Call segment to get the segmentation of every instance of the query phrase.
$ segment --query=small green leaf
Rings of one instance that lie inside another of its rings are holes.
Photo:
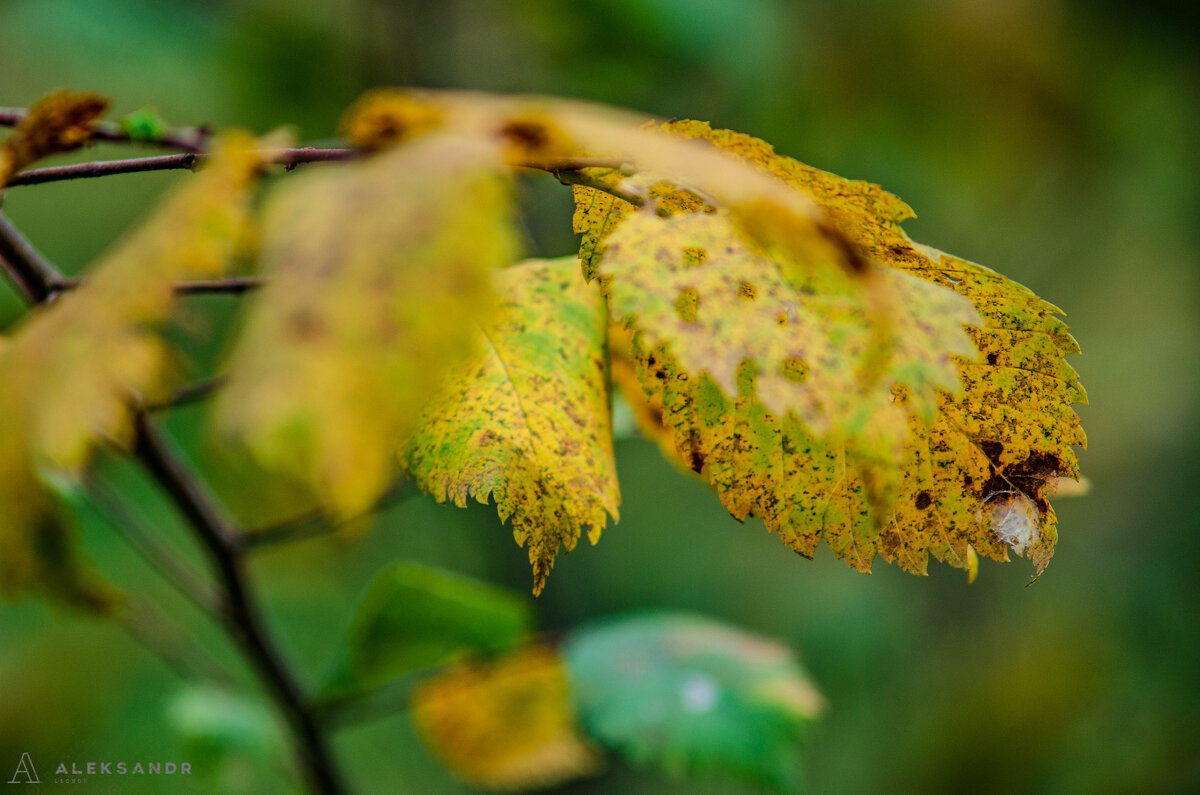
[[[168,128],[167,122],[162,118],[154,108],[147,106],[132,112],[121,118],[119,123],[121,131],[133,141],[152,143],[161,141]]]
[[[794,787],[797,773],[797,753],[804,731],[820,712],[824,702],[788,648],[700,616],[661,614],[621,619],[572,634],[564,651],[576,706],[585,731],[594,739],[621,752],[636,763],[653,763],[673,775],[706,771],[731,775],[781,789]]]
[[[413,670],[440,665],[468,652],[498,652],[514,645],[532,630],[532,617],[528,602],[510,591],[449,572],[407,561],[388,566],[377,575],[359,606],[352,625],[344,657],[327,686],[327,692],[355,692],[371,689]]]
[[[226,759],[236,756],[248,757],[261,761],[269,760],[284,750],[283,740],[269,710],[263,704],[218,687],[207,685],[192,685],[178,692],[167,704],[167,721],[185,743],[187,760],[194,765],[198,774],[210,774],[219,771]]]

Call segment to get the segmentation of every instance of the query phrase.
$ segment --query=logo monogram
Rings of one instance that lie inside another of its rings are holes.
[[[21,754],[21,757],[12,778],[8,783],[16,783],[39,784],[41,783],[29,754],[26,752]],[[24,781],[19,780],[21,776],[25,777]]]

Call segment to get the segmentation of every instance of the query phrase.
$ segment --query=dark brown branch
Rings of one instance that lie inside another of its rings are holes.
[[[63,279],[59,272],[4,215],[0,213],[0,263],[29,303],[41,303],[50,299],[56,290],[55,284]]]
[[[239,295],[246,292],[257,289],[263,285],[264,281],[257,277],[230,277],[230,278],[206,280],[193,280],[178,282],[172,286],[177,295],[191,295],[216,294]],[[87,281],[82,278],[56,278],[49,286],[52,291],[57,292],[69,291],[77,288]]]
[[[315,510],[282,522],[255,530],[246,530],[238,537],[241,550],[251,552],[267,547],[290,542],[329,535],[350,523],[374,514],[398,502],[412,493],[412,481],[404,481],[393,486],[376,500],[374,504],[361,514],[339,522],[333,521],[321,510]]]
[[[148,412],[157,412],[188,405],[192,403],[203,401],[227,383],[228,375],[219,375],[211,378],[188,385],[177,390],[168,398],[160,402],[147,405],[145,409]]]
[[[6,187],[13,187],[65,180],[99,177],[125,173],[194,168],[201,157],[194,152],[168,155],[93,162],[62,166],[33,169],[19,173],[10,179]]]
[[[147,416],[142,412],[136,419],[137,435],[135,455],[176,503],[207,551],[225,592],[227,616],[253,668],[280,706],[298,743],[297,754],[311,785],[321,793],[340,793],[346,791],[336,771],[324,736],[316,723],[301,691],[263,628],[256,603],[248,587],[241,559],[237,553],[237,531],[178,458]]]
[[[92,140],[97,141],[132,144],[144,144],[173,149],[181,149],[188,152],[199,152],[205,148],[208,136],[206,128],[184,128],[167,131],[160,139],[148,141],[132,139],[116,122],[98,121],[92,124]],[[25,108],[0,108],[0,127],[14,127],[20,124],[29,113]]]
[[[148,172],[165,170],[194,169],[208,159],[208,154],[196,152],[178,154],[91,162],[28,170],[15,175],[7,184],[8,188],[69,180],[95,178],[121,174]],[[291,169],[300,164],[349,160],[360,156],[357,151],[349,149],[321,149],[306,147],[275,150],[270,153],[270,162]]]

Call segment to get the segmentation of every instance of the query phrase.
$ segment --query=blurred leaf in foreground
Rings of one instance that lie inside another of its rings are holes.
[[[262,464],[308,484],[340,518],[363,512],[386,488],[397,470],[394,445],[408,432],[446,370],[462,360],[476,334],[476,320],[492,311],[490,272],[511,263],[516,242],[509,211],[509,187],[496,146],[482,139],[432,134],[364,161],[311,170],[288,180],[272,196],[264,212],[263,269],[270,281],[255,299],[230,364],[230,381],[217,406],[218,424],[225,434],[239,438]]]
[[[511,518],[517,543],[528,545],[536,595],[541,591],[560,545],[573,550],[582,528],[595,544],[609,515],[617,519],[619,497],[612,446],[605,343],[606,321],[604,302],[597,287],[584,284],[578,274],[578,260],[571,258],[525,262],[496,275],[503,308],[497,318],[476,328],[475,354],[465,365],[451,373],[441,394],[425,409],[402,454],[416,482],[440,501],[450,499],[462,507],[470,496],[484,503],[493,495],[502,521]]]
[[[777,643],[699,616],[666,614],[617,619],[573,632],[564,646],[573,696],[585,731],[591,737],[642,764],[653,764],[676,776],[700,772],[725,774],[779,789],[795,788],[798,772],[798,753],[806,729],[821,713],[824,701],[789,650]]]
[[[572,712],[566,672],[557,652],[542,646],[531,646],[493,661],[458,666],[424,681],[413,694],[412,715],[419,732],[435,755],[455,774],[469,783],[492,789],[524,789],[549,786],[596,771],[601,761],[595,749],[579,734]]]
[[[0,353],[0,512],[0,590],[9,593],[41,582],[71,601],[89,603],[102,598],[94,585],[86,585],[83,570],[38,478],[75,478],[85,469],[95,445],[104,441],[124,447],[132,441],[134,407],[167,396],[170,385],[170,350],[162,333],[171,316],[175,281],[222,275],[245,235],[251,191],[262,163],[248,134],[234,132],[223,137],[210,164],[163,204],[151,219],[124,238],[86,272],[86,282],[26,316]]]
[[[337,692],[372,689],[413,670],[444,664],[464,654],[498,652],[514,646],[532,630],[532,614],[527,600],[510,591],[446,571],[414,563],[394,563],[378,573],[356,611],[347,644],[343,649],[344,657],[327,689]]]

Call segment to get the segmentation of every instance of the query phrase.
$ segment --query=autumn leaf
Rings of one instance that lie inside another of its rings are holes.
[[[244,236],[252,185],[262,163],[248,134],[230,133],[221,140],[210,165],[167,201],[151,219],[120,242],[88,270],[85,283],[35,311],[20,324],[0,354],[0,369],[6,376],[0,387],[0,514],[5,517],[0,539],[0,587],[9,594],[42,582],[67,600],[97,605],[109,598],[83,567],[41,481],[45,479],[77,478],[88,463],[92,451],[101,441],[127,447],[131,441],[133,410],[140,405],[166,396],[170,385],[170,352],[161,332],[170,316],[176,280],[221,275]]]
[[[595,748],[581,736],[574,720],[566,673],[560,656],[548,647],[534,645],[491,661],[459,665],[422,682],[412,694],[412,717],[421,736],[441,762],[464,781],[491,789],[523,789],[549,786],[597,771],[601,760]]]
[[[60,90],[45,96],[32,106],[28,114],[13,132],[0,146],[0,188],[20,170],[46,156],[75,149],[87,142],[92,135],[92,123],[108,109],[109,101],[96,93]]]
[[[571,551],[583,529],[595,544],[610,513],[616,519],[619,499],[611,441],[611,422],[606,381],[605,344],[606,315],[601,293],[578,279],[578,261],[574,258],[530,261],[497,274],[503,309],[495,320],[476,328],[475,356],[448,376],[444,390],[424,411],[401,456],[416,482],[440,501],[451,500],[462,507],[470,496],[482,502],[494,496],[502,521],[511,518],[517,543],[527,545],[534,570],[534,593],[540,593],[560,545]]]
[[[691,213],[665,218],[642,210],[623,221],[607,240],[599,269],[614,318],[638,328],[649,346],[667,345],[680,364],[683,375],[707,373],[728,395],[738,394],[738,374],[748,363],[754,371],[754,397],[777,416],[790,411],[820,435],[858,420],[864,403],[891,409],[891,385],[902,384],[909,394],[904,406],[927,417],[934,412],[934,389],[957,387],[957,371],[950,356],[975,353],[963,326],[980,322],[969,302],[951,292],[895,271],[881,269],[872,288],[888,296],[892,311],[887,318],[875,318],[862,281],[841,270],[816,263],[795,264],[769,258],[744,241],[724,213]],[[894,342],[885,366],[874,362],[877,324],[888,320]]]
[[[664,124],[669,133],[703,139],[732,152],[819,202],[835,225],[873,263],[959,293],[972,303],[983,321],[966,328],[978,353],[956,360],[961,390],[935,389],[933,405],[919,406],[909,419],[896,482],[878,484],[883,468],[847,439],[823,436],[794,413],[773,412],[744,388],[728,391],[728,369],[718,384],[710,376],[681,381],[679,374],[693,375],[674,350],[636,339],[633,354],[645,392],[660,404],[664,425],[673,431],[678,454],[711,483],[735,518],[757,515],[797,551],[810,557],[822,538],[854,567],[867,572],[876,553],[914,573],[924,573],[928,553],[965,569],[972,550],[1003,561],[1009,550],[1028,556],[1040,574],[1051,557],[1056,537],[1054,514],[1045,496],[1055,478],[1079,476],[1072,445],[1086,442],[1070,404],[1087,400],[1074,372],[1061,357],[1079,351],[1054,307],[997,273],[912,243],[899,224],[913,214],[901,201],[871,184],[846,180],[775,154],[769,145],[743,134],[713,129],[698,121]],[[577,227],[585,233],[581,255],[603,272],[606,240],[617,240],[634,207],[577,187]],[[897,347],[890,362],[899,368],[881,382],[891,387],[903,369],[905,321],[894,328]],[[892,304],[918,324],[929,320],[906,296]],[[896,403],[925,402],[919,390],[893,388]],[[879,516],[880,491],[892,507],[888,515]],[[927,386],[945,386],[920,377],[916,381]]]
[[[492,310],[489,272],[510,263],[515,245],[509,210],[509,190],[496,146],[484,140],[451,134],[431,134],[365,161],[314,171],[289,180],[274,193],[265,209],[262,262],[269,284],[257,296],[230,364],[230,381],[217,406],[218,426],[225,435],[241,439],[258,462],[310,485],[338,516],[361,513],[396,474],[395,444],[409,431],[446,369],[463,359],[476,333],[475,321]]]
[[[812,200],[720,149],[645,129],[643,117],[594,104],[541,96],[499,96],[468,92],[382,89],[369,92],[352,108],[343,124],[343,131],[356,146],[374,150],[437,129],[491,140],[499,144],[509,165],[552,171],[564,182],[601,180],[618,192],[626,167],[637,175],[650,174],[687,187],[694,201],[714,201],[727,209],[738,228],[766,250],[781,252],[800,260],[817,246],[850,271],[862,267],[861,259]],[[621,164],[621,172],[586,167],[588,162],[599,160]]]

